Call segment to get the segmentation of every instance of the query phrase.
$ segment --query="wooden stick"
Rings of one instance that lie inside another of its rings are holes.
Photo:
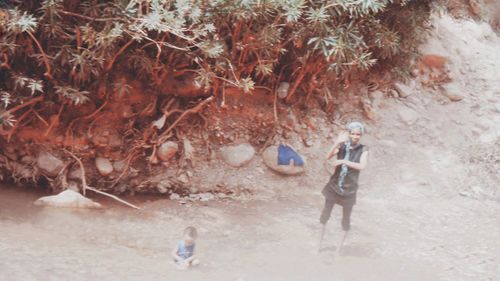
[[[50,64],[48,60],[48,58],[41,45],[34,35],[31,32],[27,31],[28,35],[30,36],[37,46],[40,52],[41,52],[42,58],[46,67],[46,73],[44,74],[48,79],[52,80],[54,79],[51,73],[51,69]]]
[[[127,47],[129,47],[133,42],[134,44],[134,40],[133,39],[129,41],[113,56],[113,57],[106,67],[105,70],[106,72],[110,70],[113,66],[114,62],[115,62],[119,55],[123,53]]]
[[[65,15],[77,17],[79,18],[88,20],[93,21],[107,22],[114,21],[122,20],[122,18],[114,17],[116,18],[100,18],[90,17],[67,11],[61,10],[59,10],[57,11]]]
[[[112,187],[114,187],[126,173],[128,170],[130,166],[131,161],[132,161],[138,152],[134,151],[128,156],[128,159],[124,168],[122,172],[119,176],[113,183],[111,186]]]
[[[40,116],[36,110],[32,109],[33,112],[38,119],[47,127],[49,127],[49,125],[47,121],[42,117]]]
[[[26,102],[8,110],[1,114],[0,113],[0,118],[2,118],[9,114],[11,114],[16,111],[21,109],[27,106],[29,106],[42,100],[43,100],[43,96],[39,96],[37,97],[32,99]]]
[[[92,113],[88,115],[83,117],[82,119],[87,120],[87,119],[91,119],[93,117],[99,112],[107,105],[108,101],[107,98],[104,103],[96,110]]]
[[[55,118],[51,119],[50,124],[47,130],[44,135],[46,138],[54,126],[58,125],[59,122],[60,124],[60,118],[62,111],[64,107],[64,103],[62,103],[58,112],[57,116]]]
[[[32,109],[28,110],[20,116],[16,123],[9,132],[7,138],[7,142],[10,142],[12,136],[14,132],[21,123],[22,121],[32,110],[30,110]]]
[[[104,195],[116,200],[119,202],[124,204],[130,207],[140,210],[140,208],[136,206],[121,199],[114,195],[98,190],[95,188],[88,186],[85,177],[85,170],[82,161],[71,152],[65,149],[64,150],[64,151],[71,155],[78,163],[80,167],[81,171],[81,177],[83,189],[83,195],[85,196],[86,191],[87,189],[102,195]]]

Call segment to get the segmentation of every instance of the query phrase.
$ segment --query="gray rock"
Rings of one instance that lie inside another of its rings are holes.
[[[54,177],[58,175],[58,174],[64,166],[64,162],[55,156],[48,152],[42,152],[38,155],[37,160],[37,165],[40,170],[45,174],[51,177]]]
[[[95,160],[95,164],[98,171],[102,176],[106,176],[110,175],[113,171],[113,166],[110,160],[106,158],[101,157],[97,157]]]
[[[194,156],[194,152],[195,152],[194,148],[191,143],[189,139],[183,139],[183,145],[184,159],[187,160],[193,161]]]
[[[413,125],[419,118],[419,114],[415,111],[407,107],[402,107],[398,108],[398,116],[401,121],[407,125]]]
[[[304,173],[305,169],[306,163],[302,166],[296,166],[292,164],[288,165],[278,165],[278,146],[271,146],[266,148],[262,154],[262,158],[266,166],[272,170],[281,174],[286,175],[296,175]],[[301,155],[304,160],[305,162],[305,158]]]
[[[181,174],[176,178],[180,181],[180,182],[185,184],[189,182],[189,180],[188,176],[184,173],[183,173]]]
[[[40,206],[64,207],[69,208],[100,208],[101,206],[100,204],[93,201],[85,197],[79,193],[69,189],[68,189],[56,195],[43,197],[42,197],[35,201],[34,204]]]
[[[31,156],[23,156],[20,161],[24,164],[31,164],[36,160]]]
[[[177,143],[172,141],[167,141],[161,145],[160,146],[157,151],[157,155],[159,159],[165,162],[170,160],[176,154],[179,149],[179,147]]]
[[[126,161],[122,160],[118,160],[120,161],[114,161],[113,164],[113,169],[118,172],[120,173],[124,171],[126,165]]]
[[[228,146],[221,148],[221,155],[224,161],[228,164],[234,167],[240,167],[250,162],[255,154],[255,150],[251,144],[245,143],[240,144]]]
[[[159,193],[163,194],[167,193],[170,186],[168,183],[162,181],[158,183],[157,186],[156,186]]]
[[[464,98],[463,95],[459,94],[460,90],[458,87],[452,84],[447,84],[449,85],[440,86],[439,89],[442,94],[447,97],[450,101],[455,102],[461,101]]]
[[[280,99],[283,99],[287,97],[290,84],[286,82],[281,82],[277,90],[277,94]]]
[[[414,87],[414,83],[412,80],[409,85],[404,84],[400,82],[395,83],[394,86],[395,90],[398,92],[398,96],[401,98],[406,98],[412,94],[412,91]]]

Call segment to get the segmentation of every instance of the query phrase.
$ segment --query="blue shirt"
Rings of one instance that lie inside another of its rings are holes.
[[[177,255],[183,259],[187,259],[192,256],[193,256],[195,246],[194,242],[192,245],[188,246],[185,245],[184,241],[179,241],[177,245]]]
[[[294,160],[294,165],[297,166],[303,166],[304,162],[301,156],[295,151],[290,147],[286,145],[280,144],[278,147],[278,165],[290,165],[291,158],[292,159]]]

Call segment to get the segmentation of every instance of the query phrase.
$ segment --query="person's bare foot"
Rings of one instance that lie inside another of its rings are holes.
[[[177,269],[182,270],[186,270],[189,266],[189,264],[185,262],[174,262],[174,266],[175,265]]]
[[[200,263],[201,262],[197,259],[194,259],[191,263],[192,266],[198,266]]]

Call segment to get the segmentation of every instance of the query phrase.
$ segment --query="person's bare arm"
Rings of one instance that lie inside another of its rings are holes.
[[[173,258],[177,261],[183,260],[182,259],[177,253],[177,247],[176,247],[172,250],[171,254]]]
[[[195,254],[194,256],[194,252],[193,255],[188,258],[184,260],[185,262],[190,263],[195,259],[196,259]]]
[[[346,160],[336,160],[335,162],[335,166],[341,165],[344,164],[351,168],[358,170],[362,170],[366,167],[368,158],[368,151],[364,151],[361,156],[360,158],[360,162],[358,163]]]
[[[340,134],[336,141],[335,141],[333,145],[327,154],[327,160],[331,159],[331,158],[339,152],[340,145],[341,145],[347,140],[348,136],[345,132],[341,134]]]

